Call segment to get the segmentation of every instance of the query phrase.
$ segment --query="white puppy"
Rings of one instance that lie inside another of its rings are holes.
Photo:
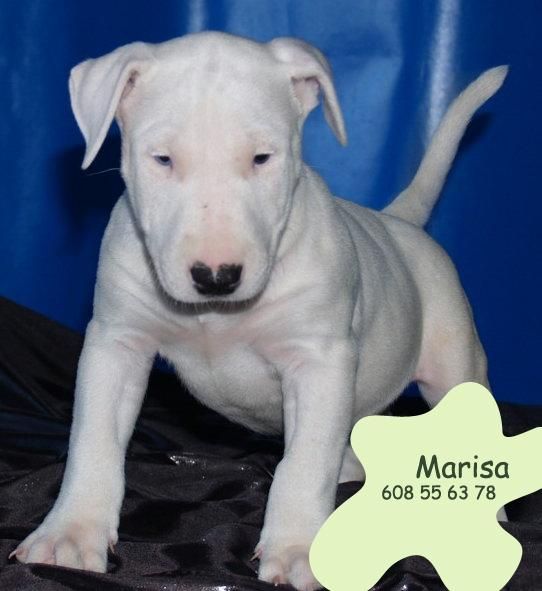
[[[69,81],[73,110],[87,145],[83,168],[91,165],[115,116],[122,131],[122,174],[127,188],[114,208],[101,248],[94,307],[78,369],[73,424],[65,476],[57,502],[40,527],[23,541],[14,554],[22,562],[42,562],[101,571],[106,570],[108,545],[115,544],[124,489],[124,456],[145,391],[149,372],[157,352],[172,362],[197,399],[233,420],[262,433],[284,433],[285,455],[275,471],[259,545],[260,579],[289,583],[301,590],[318,588],[308,564],[308,550],[315,534],[334,507],[337,482],[364,477],[347,441],[356,420],[383,410],[414,380],[432,406],[452,387],[468,379],[487,385],[486,359],[476,333],[468,303],[450,259],[423,230],[467,124],[476,109],[499,88],[507,72],[503,66],[484,73],[451,105],[412,184],[382,214],[331,196],[321,178],[301,161],[302,124],[322,93],[327,121],[342,145],[347,139],[328,63],[316,49],[300,41],[283,37],[265,45],[221,33],[199,33],[157,45],[134,43],[74,67]]]

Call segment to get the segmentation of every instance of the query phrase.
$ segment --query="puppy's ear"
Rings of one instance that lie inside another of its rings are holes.
[[[298,100],[304,117],[318,104],[318,96],[321,90],[323,95],[325,116],[327,121],[339,142],[344,146],[348,142],[342,114],[338,101],[333,83],[330,65],[321,52],[314,47],[298,39],[284,37],[275,39],[269,43],[269,47],[275,58],[287,66],[288,73],[292,82],[294,93]]]
[[[122,47],[100,58],[87,60],[74,67],[71,71],[69,82],[69,87],[72,109],[77,122],[86,142],[86,150],[82,166],[84,170],[92,163],[103,142],[114,117],[121,98],[130,91],[138,74],[149,63],[152,55],[148,44],[136,42]]]

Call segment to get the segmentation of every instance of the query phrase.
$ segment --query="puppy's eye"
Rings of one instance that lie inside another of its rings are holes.
[[[159,155],[154,155],[153,157],[156,162],[162,166],[166,167],[171,166],[171,159],[169,156],[165,155],[157,154]]]
[[[261,165],[265,163],[270,159],[271,155],[270,153],[264,153],[260,154],[256,154],[253,159],[254,166],[255,165]]]

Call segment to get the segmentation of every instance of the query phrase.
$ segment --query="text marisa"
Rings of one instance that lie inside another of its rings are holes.
[[[447,461],[443,463],[439,463],[438,455],[432,454],[430,462],[423,453],[420,457],[416,474],[416,478],[431,477],[450,479],[459,479],[470,476],[476,478],[488,479],[494,477],[502,479],[509,479],[509,466],[507,462],[502,461],[497,463],[492,460],[487,460],[482,462],[478,461],[478,456],[475,455],[473,461]]]

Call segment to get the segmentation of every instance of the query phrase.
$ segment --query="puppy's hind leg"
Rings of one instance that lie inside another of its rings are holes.
[[[448,257],[440,257],[438,275],[434,272],[432,278],[425,277],[425,286],[430,287],[421,295],[424,300],[424,324],[421,351],[414,378],[424,399],[432,409],[446,394],[451,389],[461,383],[471,381],[479,383],[490,389],[487,374],[487,359],[476,330],[471,309],[454,267]]]
[[[444,396],[454,387],[464,382],[476,382],[490,389],[487,374],[487,364],[486,357],[473,325],[471,330],[443,328],[435,339],[428,357],[423,356],[416,374],[416,381],[423,398],[432,409]]]
[[[439,320],[430,323],[431,329],[425,333],[422,353],[416,374],[416,380],[422,396],[432,409],[454,387],[464,382],[476,382],[490,389],[487,373],[487,360],[473,321],[470,307],[459,285],[448,303],[448,311],[442,308],[443,301],[439,302]],[[507,521],[505,509],[503,506],[496,515],[500,521]]]
[[[339,483],[342,483],[352,481],[358,481],[365,482],[365,472],[363,467],[350,445],[346,446],[339,477]]]

